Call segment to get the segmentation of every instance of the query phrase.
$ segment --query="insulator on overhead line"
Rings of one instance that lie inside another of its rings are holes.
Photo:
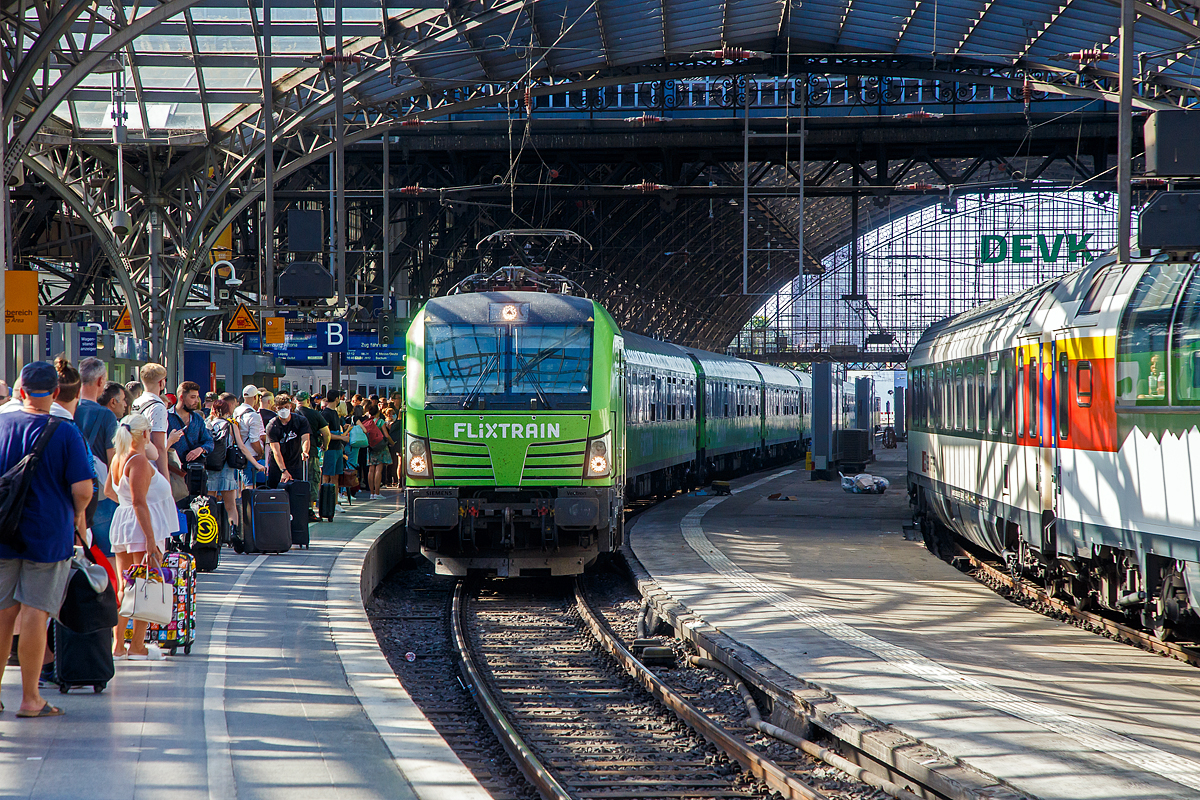
[[[926,112],[923,108],[918,111],[911,112],[904,114],[894,115],[894,118],[918,120],[935,119],[941,119],[945,114]]]
[[[769,57],[768,53],[761,51],[756,51],[730,47],[726,46],[718,50],[710,50],[698,51],[693,54],[693,57],[700,58],[710,58],[724,60],[761,59],[765,59]]]
[[[638,116],[628,117],[624,119],[625,122],[644,125],[651,123],[664,122],[668,119],[646,113],[644,113]]]
[[[409,119],[404,120],[400,123],[401,127],[417,127],[426,124],[426,120],[419,118]]]
[[[642,183],[636,184],[626,184],[620,188],[627,190],[639,190],[646,193],[665,190],[672,187],[651,182],[644,179]]]
[[[401,187],[400,192],[403,195],[417,195],[422,193],[426,190],[418,184],[408,185]]]
[[[939,188],[932,184],[925,182],[917,182],[905,185],[899,188],[908,190],[921,191],[933,190]]]
[[[1113,59],[1113,55],[1097,47],[1093,48],[1086,48],[1066,54],[1066,58],[1083,64],[1098,61],[1105,61]]]
[[[324,55],[323,60],[324,64],[331,65],[339,63],[346,64],[360,64],[362,60],[360,55]]]

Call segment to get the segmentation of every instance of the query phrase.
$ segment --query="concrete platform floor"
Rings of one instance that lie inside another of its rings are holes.
[[[662,588],[693,613],[794,676],[818,686],[866,714],[1037,797],[1063,800],[1200,797],[1200,670],[1108,640],[1015,606],[902,536],[902,524],[911,518],[904,489],[905,450],[876,452],[880,459],[870,470],[890,479],[893,489],[883,496],[847,494],[835,483],[811,482],[803,469],[775,470],[734,482],[734,497],[681,497],[645,513],[631,530],[631,549]],[[765,499],[774,491],[799,498],[791,503]]]
[[[180,654],[160,662],[117,662],[117,675],[101,695],[79,689],[64,697],[53,685],[42,690],[49,701],[67,711],[62,718],[27,720],[14,716],[20,700],[19,670],[9,666],[3,678],[2,696],[8,709],[0,715],[0,797],[99,800],[113,798],[289,798],[418,798],[350,686],[330,632],[334,622],[326,601],[330,570],[346,543],[365,528],[399,509],[401,495],[391,491],[383,501],[358,503],[331,523],[312,523],[312,549],[267,556],[239,556],[225,549],[217,572],[198,576],[198,640],[190,655]]]

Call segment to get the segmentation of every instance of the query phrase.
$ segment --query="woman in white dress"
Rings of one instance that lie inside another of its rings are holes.
[[[111,522],[110,536],[119,575],[140,562],[148,568],[161,566],[162,556],[167,538],[179,530],[179,521],[169,482],[155,467],[154,460],[148,457],[147,450],[151,447],[151,423],[147,417],[135,413],[122,418],[114,437],[115,453],[105,488],[106,495],[119,503]],[[131,643],[126,656],[124,636],[128,618],[120,616],[116,632],[113,657],[134,660],[161,659],[161,652],[156,648],[150,651],[145,642],[146,622],[134,619]],[[118,582],[118,602],[124,590],[124,580]]]

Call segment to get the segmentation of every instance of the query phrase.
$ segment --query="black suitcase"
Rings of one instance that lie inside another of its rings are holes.
[[[328,521],[332,521],[335,515],[337,505],[338,493],[338,488],[336,484],[330,483],[322,483],[319,490],[318,507],[318,516]]]
[[[102,692],[114,675],[112,629],[107,629],[85,634],[75,633],[55,620],[53,624],[53,640],[55,656],[53,682],[57,684],[61,693],[66,693],[73,688],[91,686],[96,693]]]
[[[215,498],[204,496],[192,498],[186,514],[188,525],[185,550],[194,557],[197,570],[201,572],[212,572],[218,567],[222,540],[228,538],[228,534],[222,535],[222,529],[228,529],[228,518],[223,504]]]
[[[288,495],[290,507],[290,532],[292,545],[308,548],[310,540],[309,527],[309,516],[311,492],[310,483],[306,480],[294,480],[287,484],[281,484],[281,488],[285,489]]]
[[[285,489],[244,489],[242,496],[242,534],[246,553],[281,553],[289,551],[292,545],[289,498]]]

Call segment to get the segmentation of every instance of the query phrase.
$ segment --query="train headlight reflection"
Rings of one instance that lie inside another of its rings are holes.
[[[425,441],[407,434],[408,441],[407,446],[407,474],[412,477],[427,477],[429,473],[429,465],[428,454]]]
[[[609,455],[611,439],[611,431],[600,437],[591,440],[588,445],[587,462],[585,473],[586,478],[607,477],[611,472],[611,465]]]

